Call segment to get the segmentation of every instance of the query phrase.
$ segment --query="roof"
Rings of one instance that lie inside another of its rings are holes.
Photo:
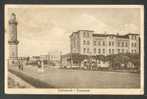
[[[93,30],[79,30],[76,32],[71,32],[73,33],[69,36],[70,38],[73,34],[77,34],[81,31],[83,31],[94,32]]]
[[[83,31],[94,32],[93,30],[78,30],[77,32]]]
[[[93,36],[100,37],[107,37],[107,35],[103,34],[93,34]]]
[[[73,32],[69,37],[73,36],[73,34],[77,34],[79,32]]]
[[[118,38],[129,38],[129,35],[140,35],[138,34],[128,33],[130,34],[121,35],[115,34],[117,35],[113,34],[93,34],[93,36],[99,37],[103,37],[114,36]]]
[[[93,35],[93,36],[98,37],[103,37],[114,36],[118,38],[129,38],[129,35],[138,35],[140,34],[130,33],[124,35],[114,34],[105,34],[107,33],[101,34],[96,33],[94,34]],[[73,32],[70,36],[70,37],[74,34],[76,34],[80,32],[81,31],[82,31],[95,32],[92,30],[78,30],[77,32]]]

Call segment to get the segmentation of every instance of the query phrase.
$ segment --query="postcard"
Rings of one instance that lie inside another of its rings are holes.
[[[6,4],[5,7],[5,78],[5,93],[8,94],[63,94],[79,95],[83,94],[98,95],[140,95],[144,94],[144,5],[26,5],[20,5]]]

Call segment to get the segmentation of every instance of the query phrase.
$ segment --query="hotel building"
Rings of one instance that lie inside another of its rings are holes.
[[[123,35],[116,34],[105,34],[107,33],[101,34],[95,33],[94,31],[84,30],[80,30],[76,32],[73,32],[70,36],[71,48],[70,46],[71,53],[78,53],[84,55],[105,55],[105,56],[113,54],[124,53],[139,53],[139,34],[135,34],[131,33]]]
[[[76,32],[73,32],[70,36],[70,53],[62,56],[63,65],[64,64],[70,65],[68,64],[77,65],[81,65],[82,61],[77,61],[74,56],[74,54],[79,55],[85,56],[84,55],[89,57],[90,56],[104,55],[105,56],[114,54],[125,53],[140,53],[140,39],[139,34],[129,33],[124,35],[114,34],[108,34],[106,33],[102,34],[93,32],[95,31],[85,30],[80,30]]]

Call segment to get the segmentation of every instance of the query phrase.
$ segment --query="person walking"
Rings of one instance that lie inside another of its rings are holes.
[[[18,62],[18,66],[19,70],[22,70],[23,72],[23,66],[22,59],[19,59]]]
[[[21,58],[21,69],[23,72],[23,60]]]
[[[21,63],[19,58],[18,61],[18,69],[21,70]]]
[[[41,60],[38,60],[37,62],[38,68],[41,68]]]

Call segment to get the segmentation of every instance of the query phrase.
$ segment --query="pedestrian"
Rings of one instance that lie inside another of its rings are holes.
[[[22,70],[23,72],[23,68],[22,59],[19,59],[18,62],[18,66],[19,70]]]
[[[18,68],[20,71],[21,67],[21,63],[19,59],[18,61]]]
[[[41,68],[41,61],[39,60],[37,61],[38,67],[39,68]]]
[[[21,60],[21,69],[23,72],[23,60]]]

